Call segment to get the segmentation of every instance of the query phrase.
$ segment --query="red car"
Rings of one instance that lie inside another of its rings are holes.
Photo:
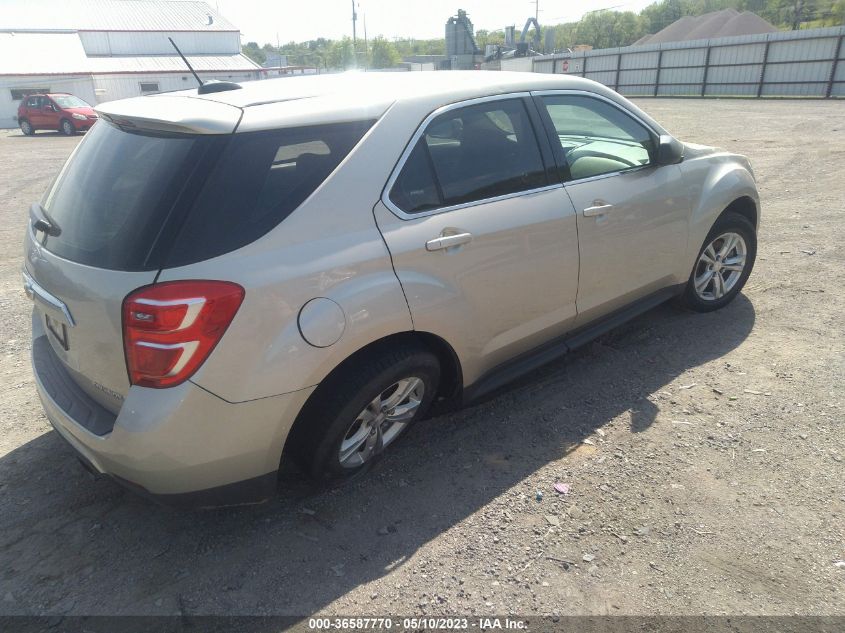
[[[73,95],[64,93],[39,94],[30,95],[23,99],[18,109],[18,120],[20,128],[25,135],[33,135],[38,129],[56,130],[70,137],[80,131],[86,131],[98,120],[98,116],[89,104]]]

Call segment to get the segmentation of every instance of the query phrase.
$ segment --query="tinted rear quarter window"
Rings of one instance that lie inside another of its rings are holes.
[[[320,186],[364,135],[373,122],[367,121],[238,134],[233,135],[190,212],[167,262],[169,268],[213,257],[246,245],[268,232],[298,207]]]

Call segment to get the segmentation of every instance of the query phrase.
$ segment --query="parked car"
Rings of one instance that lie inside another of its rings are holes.
[[[97,106],[102,121],[85,137],[41,202],[31,207],[23,281],[34,302],[32,350],[37,388],[50,422],[93,470],[166,502],[203,506],[258,501],[273,495],[283,453],[320,481],[361,474],[440,398],[470,403],[514,378],[673,297],[696,312],[722,308],[739,294],[753,267],[761,208],[749,160],[721,149],[682,143],[636,106],[601,84],[580,78],[526,73],[445,72],[288,78],[111,102]]]
[[[32,136],[36,130],[49,130],[58,131],[69,136],[90,129],[98,119],[98,115],[90,105],[76,96],[66,93],[52,93],[39,95],[30,95],[23,99],[18,108],[18,122],[21,130],[25,135]]]

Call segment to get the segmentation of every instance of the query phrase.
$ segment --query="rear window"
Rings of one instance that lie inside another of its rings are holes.
[[[166,265],[170,267],[182,265],[216,256],[248,244],[269,231],[303,203],[335,169],[372,125],[370,121],[238,134],[234,135],[195,202]]]
[[[44,209],[59,230],[58,236],[44,236],[44,246],[56,255],[76,262],[101,268],[124,270],[148,270],[148,256],[161,228],[166,221],[186,175],[186,168],[202,149],[202,143],[191,137],[156,137],[124,132],[108,124],[100,123],[89,131],[61,172],[43,202]]]
[[[43,206],[60,234],[42,237],[45,248],[63,258],[100,268],[134,271],[189,264],[234,250],[264,235],[292,212],[323,182],[373,124],[369,121],[220,136],[165,136],[127,132],[103,121],[89,131],[44,198]]]

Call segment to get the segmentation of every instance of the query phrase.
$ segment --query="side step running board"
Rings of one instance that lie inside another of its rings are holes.
[[[508,383],[588,343],[598,337],[676,296],[683,291],[683,284],[662,289],[615,312],[595,323],[586,326],[565,335],[502,365],[493,369],[476,382],[464,389],[463,402],[466,405],[477,401]]]

